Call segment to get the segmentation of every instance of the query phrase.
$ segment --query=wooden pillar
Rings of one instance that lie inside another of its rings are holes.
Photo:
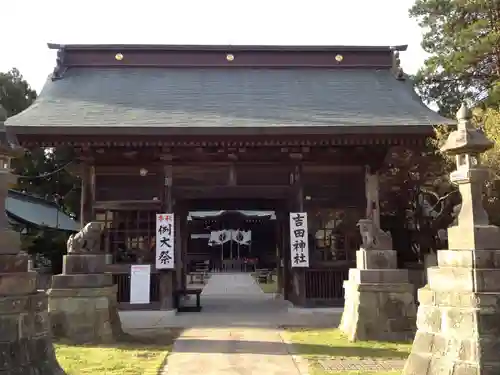
[[[293,176],[293,191],[294,193],[291,200],[291,211],[304,212],[304,198],[302,172],[302,167],[299,163],[295,168]],[[292,279],[292,287],[294,298],[294,304],[301,306],[306,305],[305,284],[305,268],[293,268],[291,273]],[[289,240],[289,223],[287,226],[287,235]],[[290,253],[290,244],[288,239],[288,247],[287,251]],[[289,264],[291,269],[291,258]],[[287,218],[288,222],[289,218]]]
[[[281,218],[282,234],[281,232],[283,251],[283,284],[284,282],[283,291],[283,296],[285,300],[292,301],[293,297],[292,279],[291,266],[291,260],[289,224],[289,214],[290,210],[288,209],[282,212]],[[289,206],[287,203],[287,209]]]
[[[85,225],[93,220],[93,211],[94,189],[95,182],[94,181],[94,169],[92,164],[92,160],[86,158],[81,160],[81,194],[80,221],[82,229]]]
[[[174,270],[159,270],[160,284],[160,308],[163,310],[169,310],[173,308],[174,275]],[[172,184],[172,168],[169,164],[164,167],[164,182],[162,202],[162,211],[165,213],[173,213]],[[173,218],[177,221],[177,216]],[[176,231],[173,236],[177,236]],[[176,239],[174,239],[174,247],[175,243]]]
[[[184,239],[182,224],[182,212],[181,205],[177,201],[174,209],[175,215],[175,277],[174,284],[176,289],[182,289],[182,248]]]
[[[366,205],[367,203],[366,212],[366,218],[372,220],[375,228],[380,228],[380,213],[379,190],[379,176],[377,171],[373,167],[367,166],[365,168],[365,183]]]
[[[186,209],[185,203],[180,207],[182,207],[180,221],[181,234],[182,236],[181,246],[179,247],[180,251],[179,257],[180,263],[180,286],[183,290],[187,288],[186,281],[186,276],[187,270],[186,259],[189,236],[190,235],[187,220],[188,212]]]
[[[276,220],[275,226],[276,234],[277,256],[277,291],[285,298],[285,270],[287,266],[284,260],[286,251],[284,239],[284,229],[285,231],[284,221],[286,218],[286,214],[281,207],[275,210]]]

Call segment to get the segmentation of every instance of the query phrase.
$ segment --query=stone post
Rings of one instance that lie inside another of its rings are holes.
[[[62,274],[53,276],[51,288],[48,292],[49,298],[49,313],[52,326],[52,331],[55,337],[64,338],[75,343],[106,343],[113,342],[123,334],[117,308],[117,286],[113,284],[112,275],[104,273],[107,262],[105,253],[100,253],[101,223],[90,222],[79,232],[71,236],[68,241],[68,255],[64,256]]]
[[[5,212],[5,205],[9,184],[16,181],[10,173],[10,158],[18,154],[12,147],[14,140],[8,137],[3,124],[6,118],[5,110],[0,105],[0,374],[10,375],[19,374],[36,374],[65,375],[56,359],[50,335],[50,328],[47,309],[47,295],[43,292],[38,292],[36,288],[36,272],[28,271],[29,256],[20,250],[20,235],[10,228]]]
[[[471,115],[466,106],[462,105],[457,115],[458,129],[451,133],[441,151],[455,156],[457,169],[450,176],[451,181],[457,184],[462,197],[462,203],[457,223],[448,229],[449,250],[438,250],[438,266],[428,268],[428,284],[419,291],[419,305],[417,319],[417,331],[410,354],[403,371],[404,375],[428,375],[435,374],[458,375],[500,375],[500,228],[490,225],[482,203],[483,196],[482,190],[489,171],[481,166],[480,154],[494,146],[481,131],[473,127],[470,121]]]
[[[392,249],[392,239],[390,234],[381,230],[380,225],[378,190],[378,174],[372,173],[367,166],[365,183],[367,203],[366,219],[362,219],[358,224],[363,242],[362,246],[356,253],[356,269],[349,269],[349,279],[344,282],[345,302],[340,328],[348,337],[350,341],[359,340],[371,340],[394,341],[407,340],[413,337],[415,331],[416,309],[414,301],[413,285],[409,283],[408,270],[397,269],[397,252]]]

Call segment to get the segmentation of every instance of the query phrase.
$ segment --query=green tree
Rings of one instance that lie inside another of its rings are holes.
[[[26,193],[40,197],[56,204],[65,212],[72,214],[77,212],[79,201],[79,182],[63,168],[73,157],[71,148],[56,148],[50,149],[36,148],[25,152],[24,157],[13,160],[12,167],[15,174],[19,176],[16,189]],[[8,116],[16,115],[30,106],[38,96],[17,69],[13,68],[8,73],[0,73],[0,103],[7,112]],[[65,248],[66,234],[46,228],[28,227],[22,237],[23,248],[32,254],[40,254],[51,260],[56,272],[60,272],[61,262],[61,256]]]
[[[442,115],[453,117],[464,99],[470,99],[474,102],[485,99],[487,105],[498,103],[500,98],[499,84],[500,80],[500,1],[494,0],[417,0],[410,10],[410,16],[417,19],[424,32],[422,48],[432,56],[427,59],[424,66],[416,75],[416,87],[423,99],[428,102],[433,102],[437,104]]]
[[[0,72],[0,103],[7,112],[8,117],[19,113],[31,105],[37,96],[36,92],[32,90],[30,86],[20,73],[18,69],[14,68],[6,73]]]
[[[454,205],[459,203],[459,195],[452,193],[456,190],[449,182],[447,173],[452,170],[437,149],[438,144],[436,138],[430,138],[425,146],[412,148],[398,147],[391,149],[385,160],[384,167],[381,171],[381,191],[380,200],[383,217],[382,226],[391,230],[394,245],[398,250],[398,257],[401,266],[409,262],[423,261],[426,254],[435,251],[443,246],[438,237],[439,230],[447,227],[452,221],[451,213]]]

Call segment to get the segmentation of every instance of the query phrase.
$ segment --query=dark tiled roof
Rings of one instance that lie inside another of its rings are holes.
[[[30,108],[18,115],[8,119],[5,125],[16,127],[16,132],[35,133],[51,132],[50,127],[68,127],[60,133],[90,132],[111,133],[113,128],[137,132],[162,133],[174,129],[178,133],[221,128],[247,128],[286,129],[304,127],[327,129],[334,128],[344,132],[360,128],[366,131],[374,131],[376,127],[394,127],[395,132],[417,127],[453,122],[438,115],[423,105],[413,91],[410,81],[397,81],[389,71],[378,70],[308,69],[198,69],[132,68],[70,68],[61,79],[47,82],[40,96]]]

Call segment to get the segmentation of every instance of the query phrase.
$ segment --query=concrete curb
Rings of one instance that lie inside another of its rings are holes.
[[[282,329],[279,331],[279,335],[282,342],[286,347],[288,354],[291,356],[300,375],[310,375],[309,365],[309,361],[305,358],[297,354],[294,349],[293,343],[288,338],[285,331]]]

